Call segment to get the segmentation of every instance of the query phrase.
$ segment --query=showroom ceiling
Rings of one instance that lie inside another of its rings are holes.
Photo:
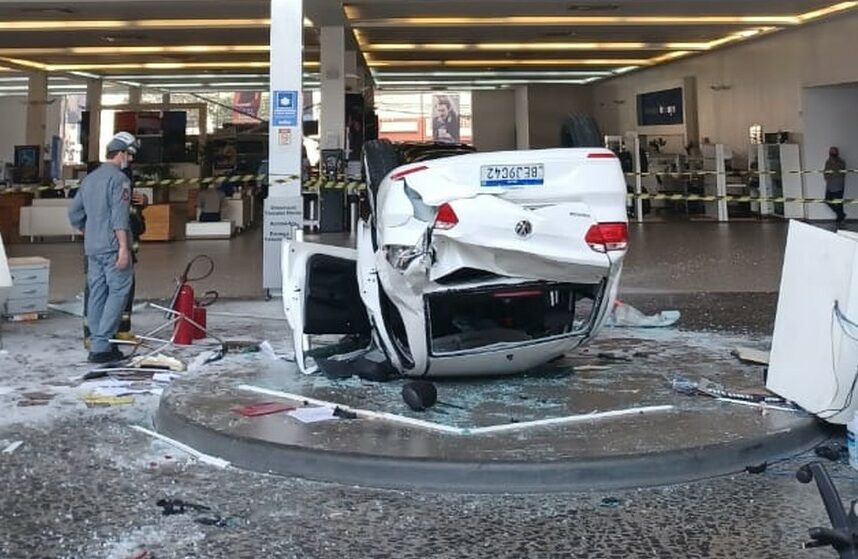
[[[380,87],[422,89],[443,86],[454,88],[490,87],[529,83],[588,83],[614,75],[682,58],[855,9],[858,3],[823,0],[591,0],[581,2],[546,0],[347,0],[305,0],[305,69],[307,82],[317,81],[319,56],[318,28],[323,25],[347,25]],[[68,76],[93,75],[167,89],[258,88],[267,83],[269,0],[79,0],[75,3],[40,0],[0,1],[0,65],[16,69],[37,68]],[[0,74],[13,78],[13,71]]]

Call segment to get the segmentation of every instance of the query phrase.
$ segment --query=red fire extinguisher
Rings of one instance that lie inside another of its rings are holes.
[[[214,267],[213,259],[206,255],[199,255],[190,261],[181,275],[178,279],[177,286],[170,307],[179,317],[175,324],[172,341],[178,345],[191,345],[194,339],[200,339],[205,337],[206,319],[205,307],[217,299],[217,293],[212,291],[206,293],[210,300],[200,304],[196,301],[193,287],[189,283],[207,278],[213,273]],[[201,260],[207,261],[209,265],[208,271],[199,277],[189,278],[190,272],[195,263]]]

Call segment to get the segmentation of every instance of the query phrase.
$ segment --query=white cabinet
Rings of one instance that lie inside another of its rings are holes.
[[[28,257],[24,258],[8,258],[8,265],[12,280],[12,286],[5,304],[4,314],[10,316],[31,313],[42,313],[47,311],[49,292],[49,281],[50,261],[44,258],[36,257]]]

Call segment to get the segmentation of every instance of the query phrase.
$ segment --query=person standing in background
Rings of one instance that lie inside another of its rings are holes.
[[[197,196],[197,207],[199,211],[198,221],[203,222],[217,222],[221,221],[221,214],[222,202],[225,196],[221,190],[211,189],[209,184],[203,182]]]
[[[843,199],[845,194],[846,164],[844,160],[840,157],[839,150],[835,145],[829,148],[829,157],[825,163],[824,174],[826,189],[825,198],[829,207],[836,214],[836,223],[839,224],[845,220],[846,215],[842,204],[834,204],[829,201],[836,199]]]

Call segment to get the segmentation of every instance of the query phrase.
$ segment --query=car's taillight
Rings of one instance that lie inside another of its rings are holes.
[[[450,204],[445,203],[438,208],[434,226],[435,229],[449,230],[459,223],[458,217]]]
[[[587,156],[588,159],[616,159],[617,157],[615,153],[608,151],[603,152],[590,152]]]
[[[588,231],[585,236],[585,241],[594,251],[601,252],[617,251],[627,249],[628,243],[628,228],[626,223],[602,223],[593,225]]]
[[[391,175],[390,180],[396,181],[401,179],[408,175],[429,169],[424,165],[420,166],[414,167],[397,172]]]

